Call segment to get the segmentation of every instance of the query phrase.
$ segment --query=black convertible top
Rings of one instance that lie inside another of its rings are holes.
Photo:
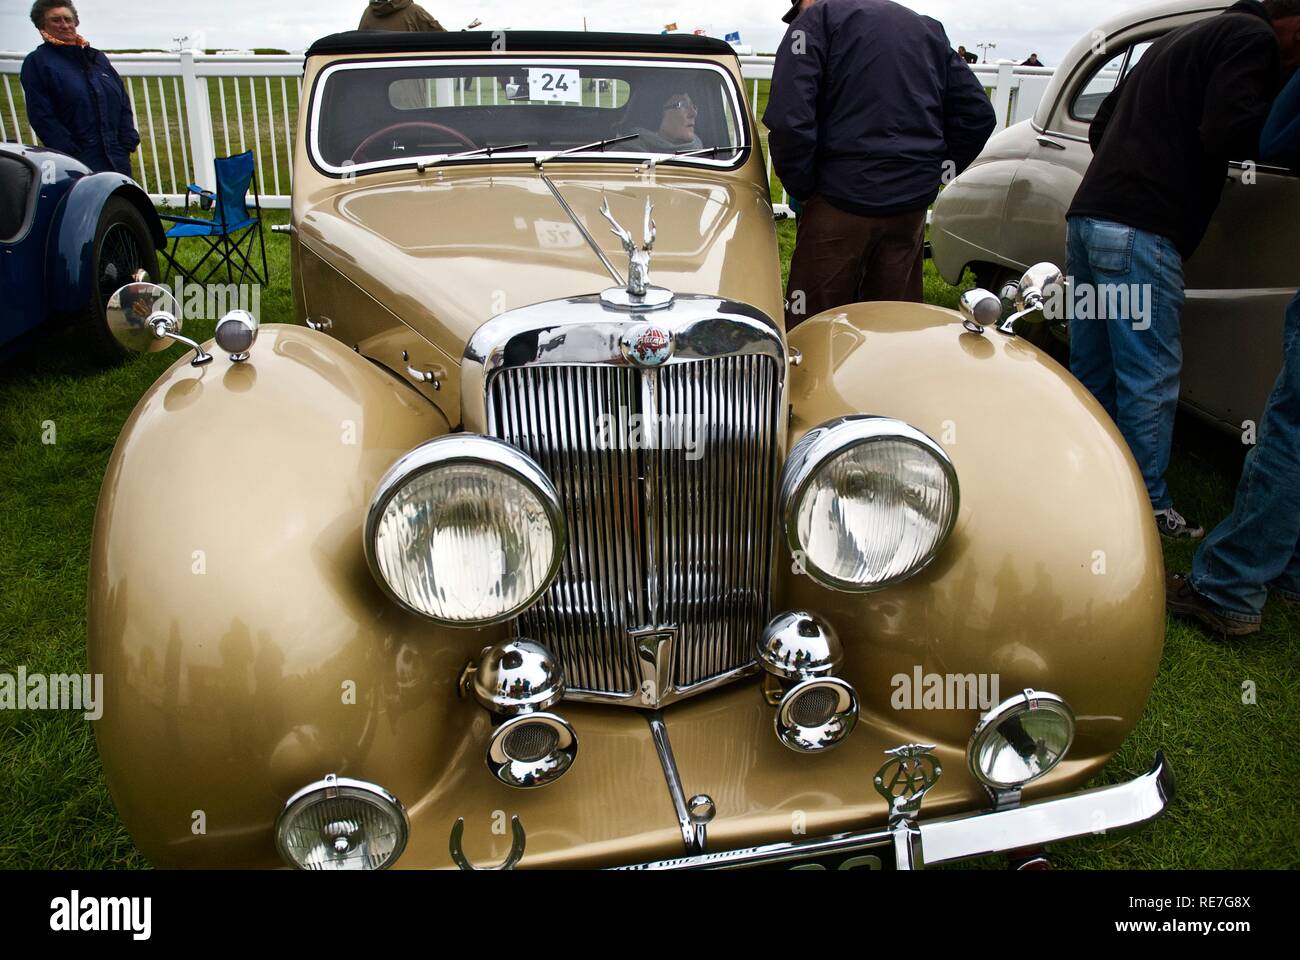
[[[373,31],[352,31],[333,34],[317,40],[307,52],[306,56],[403,52],[492,52],[494,43],[500,48],[502,40],[507,52],[587,51],[665,53],[687,53],[703,55],[734,55],[734,49],[724,41],[715,38],[686,34],[656,34],[511,30],[507,31],[410,32]]]

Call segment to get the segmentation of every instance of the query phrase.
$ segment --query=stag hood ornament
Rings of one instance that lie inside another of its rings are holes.
[[[611,288],[602,292],[601,299],[605,305],[619,309],[651,310],[669,306],[673,299],[673,293],[665,288],[651,285],[648,280],[651,253],[656,239],[656,227],[652,215],[654,202],[647,196],[645,204],[643,230],[644,244],[638,245],[629,231],[620,224],[610,210],[607,196],[602,201],[600,213],[612,226],[611,232],[619,239],[628,258],[627,282],[625,288]]]

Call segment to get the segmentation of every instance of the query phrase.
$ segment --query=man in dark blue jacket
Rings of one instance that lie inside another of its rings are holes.
[[[797,0],[783,18],[791,24],[777,52],[768,105],[763,117],[774,167],[790,195],[803,202],[787,291],[787,327],[832,307],[865,300],[921,300],[925,213],[944,183],[975,159],[996,126],[995,113],[983,88],[963,59],[952,49],[941,24],[888,0]]]
[[[21,74],[29,122],[44,145],[68,154],[86,164],[93,171],[115,171],[131,176],[130,154],[141,142],[134,125],[132,107],[121,79],[103,53],[91,47],[77,31],[80,21],[70,0],[37,0],[31,11],[32,22],[41,33],[44,42],[24,59]]]

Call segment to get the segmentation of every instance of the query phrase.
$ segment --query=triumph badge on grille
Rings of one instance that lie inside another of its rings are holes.
[[[628,327],[621,336],[620,344],[623,355],[632,364],[643,367],[658,367],[666,363],[673,353],[674,343],[672,331],[665,327],[651,323],[638,323]]]

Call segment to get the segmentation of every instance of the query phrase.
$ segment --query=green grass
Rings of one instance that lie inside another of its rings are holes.
[[[1147,710],[1121,750],[1096,783],[1120,781],[1146,770],[1156,750],[1163,748],[1178,780],[1179,796],[1165,818],[1140,833],[1081,841],[1058,848],[1058,863],[1077,868],[1216,868],[1300,866],[1293,790],[1300,779],[1300,677],[1300,617],[1277,604],[1269,606],[1262,635],[1233,643],[1218,642],[1198,628],[1171,621],[1160,672]],[[140,395],[175,358],[176,351],[155,354],[110,371],[95,370],[81,358],[73,337],[57,333],[0,367],[0,671],[79,673],[85,670],[85,591],[92,522],[101,479],[118,432]],[[107,793],[89,722],[70,712],[2,712],[0,721],[0,867],[106,868],[147,866],[122,826]],[[1191,423],[1180,423],[1170,478],[1179,505],[1204,522],[1214,523],[1228,512],[1241,454]],[[267,233],[273,283],[262,295],[266,321],[292,320],[287,240]],[[926,265],[926,299],[952,307],[958,295]],[[1165,560],[1171,569],[1187,569],[1192,551],[1190,546],[1168,546]],[[794,224],[778,226],[784,263],[793,245]],[[194,322],[185,331],[201,339],[210,336],[212,323]],[[1257,704],[1241,703],[1243,681],[1254,681]],[[41,443],[46,421],[55,422],[57,443]],[[283,222],[284,214],[269,214],[268,222]]]

